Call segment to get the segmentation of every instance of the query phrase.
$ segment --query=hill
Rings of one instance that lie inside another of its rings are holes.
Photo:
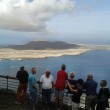
[[[32,41],[24,45],[13,45],[6,47],[9,48],[10,48],[18,50],[46,50],[49,49],[47,50],[56,49],[67,49],[78,48],[79,46],[75,44],[70,44],[65,42],[59,41],[52,42],[48,41]]]

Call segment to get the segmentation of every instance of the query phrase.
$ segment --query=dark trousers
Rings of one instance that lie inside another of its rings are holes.
[[[36,92],[30,93],[30,104],[31,110],[35,109],[36,104],[38,100],[37,90]]]
[[[96,110],[107,110],[105,109],[110,107],[109,106],[108,99],[106,99],[106,100],[102,102],[98,102],[97,105]]]
[[[47,104],[45,103],[50,104],[51,102],[51,89],[42,89],[42,100],[43,104]]]
[[[27,84],[19,84],[17,91],[17,101],[21,103],[21,94],[23,91],[23,102],[26,103],[27,103]]]
[[[90,96],[86,96],[85,105],[85,110],[95,110],[96,98],[96,96],[88,95]]]

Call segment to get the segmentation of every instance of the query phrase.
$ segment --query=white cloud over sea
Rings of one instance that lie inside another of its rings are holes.
[[[36,40],[59,41],[62,41],[74,43],[89,44],[93,44],[110,45],[110,0],[0,0],[0,45],[7,45],[24,44],[31,41]]]
[[[6,29],[19,31],[28,32],[46,32],[50,31],[49,26],[48,28],[47,22],[49,21],[58,15],[63,13],[72,11],[74,8],[74,2],[71,0],[0,0],[0,28],[2,29]]]

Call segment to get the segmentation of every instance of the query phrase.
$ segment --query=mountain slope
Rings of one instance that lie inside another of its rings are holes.
[[[70,44],[65,42],[59,41],[52,42],[48,41],[33,41],[31,42],[30,42],[24,45],[14,45],[6,47],[9,48],[20,50],[30,50],[31,49],[36,50],[40,50],[53,49],[68,49],[80,47],[78,45],[74,44]]]

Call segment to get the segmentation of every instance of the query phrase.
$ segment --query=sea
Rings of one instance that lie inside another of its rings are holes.
[[[32,67],[36,67],[37,71],[36,75],[36,79],[39,80],[41,76],[42,75],[46,73],[44,72],[48,69],[50,70],[52,75],[54,76],[54,80],[56,79],[57,71],[61,69],[61,65],[64,64],[66,64],[66,70],[69,76],[71,72],[75,72],[75,79],[77,79],[82,78],[85,82],[88,74],[92,73],[94,78],[98,83],[98,88],[100,88],[100,81],[103,80],[107,80],[108,84],[107,85],[110,89],[110,51],[108,50],[96,50],[94,51],[90,51],[77,55],[66,55],[58,57],[39,58],[33,59],[25,59],[19,60],[21,59],[15,60],[16,59],[6,60],[0,60],[0,75],[6,75],[13,76],[15,77],[18,70],[19,70],[20,66],[24,66],[28,73],[31,73],[31,69]]]

